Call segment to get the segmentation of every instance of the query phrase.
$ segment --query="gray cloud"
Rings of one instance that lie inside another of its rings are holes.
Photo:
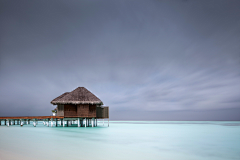
[[[239,1],[121,1],[53,1],[9,1],[1,0],[0,33],[0,116],[11,115],[38,115],[49,114],[52,107],[49,102],[61,93],[72,90],[79,86],[85,86],[98,96],[107,105],[111,106],[112,118],[119,117],[116,115],[117,111],[126,113],[132,111],[147,112],[174,112],[178,111],[183,114],[176,114],[181,119],[186,116],[187,112],[198,112],[203,115],[210,110],[213,115],[214,111],[229,109],[240,108],[240,22]],[[232,112],[226,112],[224,119],[230,118]],[[220,120],[223,114],[217,114]]]

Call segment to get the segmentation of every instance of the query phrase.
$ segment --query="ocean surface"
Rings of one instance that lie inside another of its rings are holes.
[[[17,125],[8,126],[0,125],[0,160],[12,160],[55,159],[61,160],[66,159],[73,160],[77,159],[82,160],[240,160],[240,121],[162,121],[110,121],[110,126],[108,128],[105,120],[105,126],[98,120],[98,127],[89,127],[85,128],[71,127],[46,127],[40,121],[36,128],[32,124],[21,127]]]

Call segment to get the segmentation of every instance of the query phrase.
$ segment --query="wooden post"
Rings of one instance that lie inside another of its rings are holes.
[[[33,123],[35,128],[36,126],[36,119],[35,118]]]
[[[6,122],[6,118],[5,121],[5,125],[7,125]]]
[[[96,119],[96,127],[97,125],[97,117]]]
[[[94,126],[93,122],[93,118],[92,117],[91,122],[92,127],[94,127],[93,124]]]
[[[49,117],[47,120],[47,127],[49,127]]]
[[[53,127],[53,118],[51,118],[51,127]]]

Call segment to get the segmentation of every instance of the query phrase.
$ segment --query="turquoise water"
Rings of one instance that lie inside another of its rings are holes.
[[[208,122],[204,121],[193,122],[145,121],[110,121],[110,127],[104,126],[99,121],[98,127],[92,128],[64,127],[47,127],[40,123],[35,128],[31,125],[26,125],[22,127],[18,126],[0,126],[0,160],[29,159],[57,159],[108,160],[126,160],[131,159],[144,160],[148,159],[155,160],[161,159],[162,160],[240,160],[240,122],[218,122],[212,121]]]

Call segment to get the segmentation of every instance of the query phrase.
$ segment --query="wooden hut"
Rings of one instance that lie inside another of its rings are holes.
[[[57,116],[63,116],[65,120],[76,120],[76,118],[80,119],[80,127],[85,118],[86,122],[87,121],[86,125],[89,125],[92,121],[92,126],[96,126],[93,124],[97,123],[97,119],[101,119],[108,118],[109,120],[109,107],[105,106],[103,106],[103,102],[96,96],[84,87],[79,87],[77,88],[71,92],[66,92],[51,101],[51,104],[56,105],[57,105]]]

